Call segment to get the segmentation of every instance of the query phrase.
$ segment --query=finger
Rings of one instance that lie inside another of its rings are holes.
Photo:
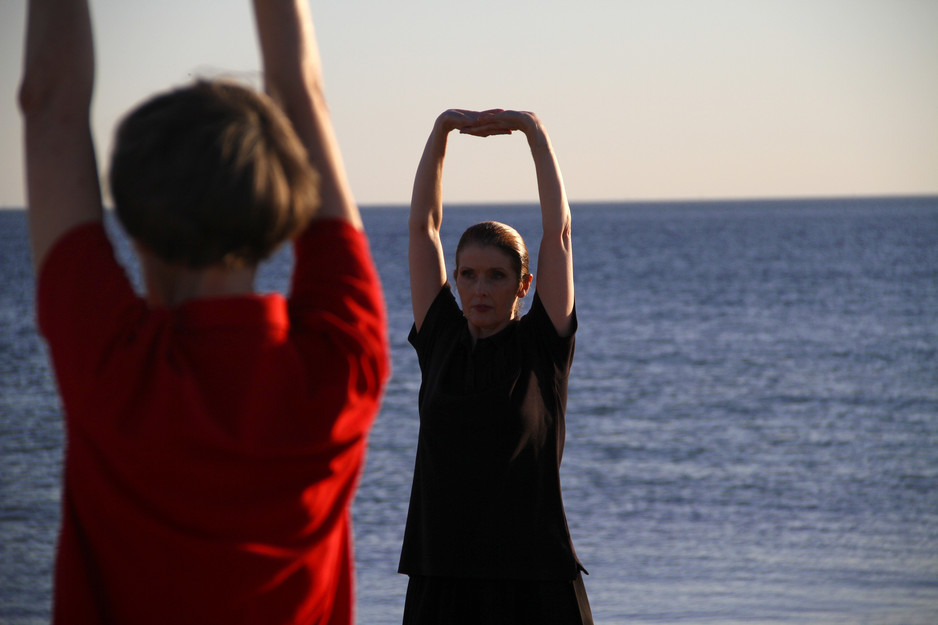
[[[502,120],[488,119],[481,119],[473,128],[486,131],[491,130],[507,130],[509,131],[514,129],[512,125],[504,123]]]
[[[512,130],[501,128],[489,128],[485,129],[475,128],[466,128],[460,130],[461,133],[480,137],[484,137],[496,135],[508,135],[512,134]]]

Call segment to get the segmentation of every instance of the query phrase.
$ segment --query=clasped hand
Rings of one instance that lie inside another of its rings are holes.
[[[510,134],[516,130],[529,134],[538,124],[536,116],[531,112],[496,109],[492,109],[484,111],[472,111],[460,109],[450,109],[441,114],[440,121],[445,131],[458,130],[462,134],[466,134],[482,137]]]

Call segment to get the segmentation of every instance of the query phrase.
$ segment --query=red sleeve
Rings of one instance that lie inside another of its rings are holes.
[[[133,328],[145,318],[146,303],[136,295],[123,269],[116,261],[111,243],[101,222],[90,222],[77,227],[65,234],[54,246],[40,269],[37,288],[37,312],[39,329],[48,342],[60,386],[85,384],[100,366],[108,352],[121,337],[133,332]],[[70,396],[64,387],[63,395]]]
[[[372,259],[365,234],[343,220],[327,219],[314,222],[295,243],[296,259],[290,299],[291,328],[295,339],[308,359],[307,367],[316,384],[311,385],[320,396],[317,401],[327,414],[343,414],[343,406],[354,405],[357,400],[375,404],[378,400],[390,368],[386,315],[380,281]],[[342,431],[333,431],[333,440],[344,438]]]

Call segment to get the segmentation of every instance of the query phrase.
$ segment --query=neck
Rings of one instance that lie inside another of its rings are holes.
[[[167,263],[143,251],[140,256],[142,270],[147,293],[147,299],[150,305],[171,308],[191,300],[249,294],[254,292],[254,282],[256,267],[248,266],[233,269],[224,265],[216,265],[199,269],[192,269]]]
[[[509,320],[497,326],[489,327],[483,327],[477,326],[472,323],[467,321],[467,326],[474,345],[479,339],[484,339],[492,336],[498,333],[504,329],[513,321],[518,318],[513,315]]]

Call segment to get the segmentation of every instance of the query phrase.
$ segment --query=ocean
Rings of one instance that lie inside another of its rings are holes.
[[[570,388],[562,479],[567,516],[578,555],[590,573],[585,579],[596,624],[933,625],[938,622],[938,197],[713,202],[572,204],[578,331]],[[62,415],[44,346],[36,334],[25,213],[0,210],[0,622],[9,625],[49,622],[53,557],[61,493]],[[399,624],[407,579],[396,572],[408,501],[417,432],[418,366],[406,338],[412,322],[407,277],[407,209],[393,206],[364,208],[363,213],[387,297],[394,372],[370,440],[367,464],[354,506],[358,624]],[[457,236],[470,223],[493,218],[517,226],[536,257],[540,212],[530,205],[448,206],[444,214],[444,248],[451,264]],[[264,290],[285,290],[292,260],[286,250],[262,268],[257,285]],[[119,255],[136,272],[126,242],[120,240]]]

